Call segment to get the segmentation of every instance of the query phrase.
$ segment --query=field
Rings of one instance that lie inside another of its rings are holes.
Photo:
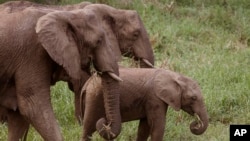
[[[150,36],[150,39],[155,53],[156,67],[161,68],[170,69],[186,75],[198,81],[201,87],[210,119],[209,127],[203,135],[197,136],[192,134],[189,130],[189,125],[194,119],[184,112],[179,112],[169,109],[166,118],[167,122],[166,124],[164,140],[175,141],[229,141],[229,124],[250,124],[250,15],[250,4],[248,0],[211,0],[207,1],[193,0],[176,0],[171,4],[172,0],[123,0],[119,1],[113,0],[106,0],[105,3],[118,8],[137,10],[143,21]],[[64,136],[65,141],[74,141],[80,139],[82,130],[74,118],[73,94],[68,89],[66,83],[62,82],[58,82],[55,87],[51,87],[52,93],[52,101],[54,110]],[[117,140],[118,141],[129,141],[135,140],[138,122],[134,121],[128,123],[124,123],[122,127],[122,131]],[[38,133],[32,128],[28,135],[28,141],[38,141],[42,140]],[[7,130],[6,125],[0,125],[0,141],[7,139]],[[77,3],[82,0],[61,0],[60,4]],[[129,59],[124,58],[125,64],[128,65],[133,64]],[[94,141],[102,140],[96,133],[93,138]],[[93,0],[90,2],[100,2],[104,3],[104,0],[97,1]]]

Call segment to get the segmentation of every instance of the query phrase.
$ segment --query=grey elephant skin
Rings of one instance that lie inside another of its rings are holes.
[[[137,136],[137,141],[146,141],[150,135],[152,141],[162,141],[164,133],[166,116],[168,105],[178,112],[181,109],[192,116],[197,115],[199,120],[195,121],[190,124],[190,129],[193,134],[199,135],[205,132],[208,126],[208,116],[201,91],[196,81],[195,81],[190,78],[178,73],[172,71],[161,69],[155,69],[121,68],[119,71],[123,82],[119,84],[120,104],[120,109],[122,122],[126,122],[134,120],[140,120]],[[83,88],[82,93],[83,105],[82,103],[83,117],[83,134],[82,141],[87,141],[91,140],[92,133],[95,132],[98,120],[105,114],[103,106],[103,93],[102,82],[99,76],[92,76],[86,83]]]
[[[149,42],[148,36],[144,26],[139,16],[136,11],[130,10],[126,10],[116,9],[112,7],[106,5],[100,4],[93,4],[87,8],[90,10],[95,10],[95,11],[100,19],[105,19],[102,25],[105,31],[108,32],[108,38],[110,42],[110,46],[115,52],[116,57],[119,59],[121,54],[131,57],[139,61],[141,67],[152,67],[154,63],[154,58],[152,48]],[[8,2],[0,5],[0,11],[9,14],[22,11],[29,7],[35,8],[41,10],[51,10],[51,12],[54,10],[67,10],[80,9],[90,4],[89,2],[83,2],[79,4],[63,6],[42,5],[40,4],[24,1],[16,1],[12,2]],[[52,80],[51,84],[53,84],[59,80],[67,81],[71,89],[75,94],[75,101],[76,117],[78,118],[80,114],[79,109],[79,98],[80,90],[79,90],[89,76],[88,65],[81,73],[81,81],[77,80],[77,81],[73,80],[66,74],[65,70],[61,67],[57,67],[56,71],[54,71]],[[9,117],[8,123],[10,123],[10,118],[13,124],[8,124],[9,133],[8,135],[10,139],[14,136],[22,137],[24,132],[28,130],[22,127],[24,122],[20,122],[20,116],[13,116],[13,118]],[[22,126],[16,126],[21,123]],[[19,131],[19,136],[16,131]],[[16,125],[13,127],[10,125]],[[119,132],[119,129],[116,130]],[[13,109],[13,107],[10,108]]]
[[[0,73],[0,94],[6,93],[9,87],[14,86],[17,98],[18,108],[21,114],[28,122],[32,124],[45,140],[63,140],[61,133],[53,112],[50,101],[50,87],[54,73],[58,67],[63,67],[72,80],[79,80],[81,75],[82,68],[86,67],[90,57],[98,71],[103,72],[102,78],[106,81],[105,87],[114,90],[107,92],[107,96],[112,93],[117,95],[114,88],[119,83],[112,78],[118,78],[118,65],[111,50],[108,46],[108,42],[104,31],[99,23],[98,19],[93,12],[84,10],[63,11],[51,12],[51,10],[39,10],[32,8],[28,8],[20,12],[11,13],[2,13],[0,17]],[[105,106],[113,106],[108,110],[120,110],[113,105],[112,101]]]

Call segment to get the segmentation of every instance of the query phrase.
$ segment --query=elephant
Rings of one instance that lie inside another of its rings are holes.
[[[107,97],[118,97],[116,88],[120,81],[118,67],[114,54],[109,46],[109,42],[100,21],[92,11],[87,9],[74,10],[70,11],[55,11],[47,9],[36,9],[31,7],[19,12],[9,13],[1,13],[0,20],[0,78],[0,95],[4,94],[10,88],[15,87],[16,97],[19,111],[23,118],[34,126],[44,140],[63,140],[59,127],[53,112],[50,100],[50,87],[54,73],[59,68],[63,68],[71,79],[76,82],[81,81],[81,73],[84,72],[89,62],[93,62],[95,69],[100,72],[105,85]],[[105,107],[108,112],[118,111],[119,107],[112,102],[118,102],[111,99],[105,102]],[[107,119],[111,124],[113,119]]]
[[[38,4],[30,2],[22,1],[17,1],[15,2],[9,2],[4,4],[0,6],[0,11],[3,11],[9,14],[15,13],[16,12],[25,10],[26,7],[31,7],[42,10],[46,9],[53,10],[71,10],[75,8],[83,8],[89,6],[87,9],[95,11],[96,14],[99,19],[103,19],[104,22],[102,24],[103,27],[108,34],[108,38],[110,42],[110,45],[115,53],[117,59],[122,54],[127,56],[132,57],[136,60],[140,60],[140,67],[153,67],[154,62],[154,58],[152,48],[150,44],[148,36],[144,26],[139,16],[136,11],[132,10],[126,10],[116,9],[106,5],[102,4],[91,4],[87,2],[80,3],[80,4],[64,6],[51,6]],[[79,100],[80,90],[79,90],[89,76],[90,75],[88,71],[87,72],[83,71],[80,83],[71,79],[71,78],[67,76],[63,78],[58,77],[58,72],[64,71],[62,67],[59,66],[57,70],[60,70],[54,72],[53,77],[52,84],[59,80],[67,81],[71,90],[73,90],[75,94],[75,106],[76,112],[75,114],[78,119],[80,117],[79,104]],[[118,128],[117,132],[120,132],[120,127],[116,127]],[[89,67],[85,67],[84,71]],[[119,48],[116,47],[119,46]]]
[[[147,139],[150,135],[152,141],[162,141],[164,133],[166,115],[168,107],[169,106],[178,112],[181,109],[192,116],[196,116],[198,120],[195,121],[190,124],[190,129],[193,134],[198,135],[204,133],[208,126],[208,116],[201,91],[201,90],[197,82],[188,77],[173,71],[162,69],[136,68],[119,68],[120,77],[124,80],[119,85],[120,103],[121,121],[126,122],[140,119],[137,136],[137,141],[147,141]],[[83,132],[82,141],[87,141],[91,140],[92,133],[100,126],[97,122],[105,113],[105,109],[100,105],[103,105],[103,96],[104,90],[102,85],[102,81],[98,75],[93,75],[85,84],[82,90],[81,99],[82,97],[82,104]]]
[[[94,11],[98,17],[102,19],[103,21],[103,25],[105,29],[108,33],[109,39],[110,39],[112,43],[111,47],[117,56],[118,61],[119,60],[121,55],[131,57],[135,59],[133,60],[139,61],[140,67],[147,68],[153,68],[154,66],[154,56],[152,46],[151,46],[148,34],[141,19],[139,15],[135,10],[131,10],[117,9],[113,7],[103,4],[90,4],[83,8],[86,9],[90,9]],[[119,46],[119,48],[116,47]]]

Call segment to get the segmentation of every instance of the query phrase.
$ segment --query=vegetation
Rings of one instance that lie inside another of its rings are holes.
[[[195,0],[125,0],[118,1],[112,0],[93,0],[90,2],[102,2],[118,8],[137,10],[143,21],[150,36],[150,39],[154,50],[156,62],[155,66],[176,71],[191,77],[197,80],[201,86],[207,108],[210,118],[210,123],[208,129],[203,135],[197,136],[192,134],[189,130],[189,124],[194,119],[184,112],[179,112],[169,109],[166,119],[167,120],[164,139],[173,141],[177,140],[198,141],[225,141],[229,140],[229,124],[250,124],[250,96],[249,92],[250,88],[250,20],[250,4],[248,0],[211,0],[207,1]],[[68,89],[66,83],[60,82],[52,88],[52,101],[56,115],[66,141],[80,140],[82,130],[74,118],[73,95]],[[123,124],[122,131],[117,140],[122,141],[135,140],[138,122],[135,121]],[[7,131],[6,125],[0,125],[0,140],[6,140]],[[28,137],[28,141],[37,140],[41,140],[41,137],[32,129]],[[62,0],[57,4],[77,3],[82,0]],[[96,133],[92,140],[102,140]],[[128,65],[131,62],[126,61]]]

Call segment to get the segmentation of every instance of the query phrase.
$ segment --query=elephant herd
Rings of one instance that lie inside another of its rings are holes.
[[[163,141],[166,114],[168,105],[177,111],[181,109],[198,119],[190,124],[191,133],[198,135],[204,133],[208,126],[208,116],[200,88],[196,82],[190,78],[172,71],[154,68],[154,56],[147,32],[140,17],[136,11],[119,9],[103,4],[93,4],[89,2],[83,2],[78,4],[61,6],[44,5],[26,1],[12,1],[0,4],[0,122],[8,122],[8,141],[15,141],[25,139],[31,124],[44,140],[51,141],[62,141],[63,137],[53,111],[50,99],[50,87],[59,81],[67,81],[69,88],[75,93],[75,116],[78,121],[82,121],[83,131],[81,140],[86,141],[91,140],[92,133],[96,131],[106,140],[113,140],[121,133],[121,123],[134,120],[140,120],[137,137],[137,141],[146,141],[150,135],[152,141]],[[139,64],[141,68],[125,68],[117,66],[122,56],[131,57]],[[90,72],[93,66],[96,73]]]

